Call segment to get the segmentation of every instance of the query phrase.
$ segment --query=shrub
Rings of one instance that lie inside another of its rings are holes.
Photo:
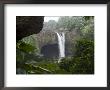
[[[59,66],[61,67],[59,68],[66,70],[68,72],[75,74],[93,74],[94,72],[94,42],[88,39],[83,38],[83,39],[78,40],[75,45],[76,49],[75,54],[75,56],[71,58],[66,58],[62,59],[62,61]]]

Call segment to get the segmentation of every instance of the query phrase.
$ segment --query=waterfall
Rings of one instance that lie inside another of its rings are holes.
[[[59,61],[57,62],[60,62],[61,58],[65,57],[65,35],[63,31],[61,34],[60,34],[56,32],[58,38],[58,42],[59,52]]]

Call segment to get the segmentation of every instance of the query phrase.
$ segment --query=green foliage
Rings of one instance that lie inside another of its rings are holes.
[[[24,52],[28,52],[26,53],[30,52],[33,52],[35,49],[35,47],[29,44],[24,43],[26,42],[21,42],[19,46],[19,49]]]
[[[65,16],[64,17],[60,17],[57,24],[57,29],[62,28],[64,29],[67,28],[68,24],[69,26],[69,17]]]
[[[75,46],[76,46],[77,51],[76,52],[76,56],[81,56],[89,54],[92,54],[93,55],[94,48],[93,45],[94,47],[94,42],[91,40],[89,40],[85,38],[82,39],[77,41]]]
[[[32,55],[36,53],[37,53],[38,49],[39,48],[34,46],[36,46],[36,43],[32,43],[35,42],[35,41],[32,36],[30,36],[25,38],[24,38],[18,42],[17,41],[16,48],[16,63],[17,73],[21,73],[19,72],[23,73],[27,73],[29,70],[30,68],[32,70],[34,67],[30,64],[27,65],[26,62],[31,61],[33,60],[31,59],[35,59],[37,56]]]
[[[87,21],[94,18],[94,16],[84,16],[83,18]]]
[[[58,23],[54,20],[49,20],[48,22],[44,22],[43,30],[55,30],[56,28],[56,24]]]
[[[70,67],[72,63],[70,62],[72,62],[72,58],[63,58],[60,63],[59,65],[61,69],[64,69],[65,71],[70,72]]]
[[[76,65],[77,64],[74,68],[75,68],[75,72],[79,73],[77,72],[81,73],[79,72],[86,73],[91,73],[89,74],[94,73],[94,42],[92,40],[85,38],[87,39],[84,38],[78,41],[77,42],[76,47],[77,51],[76,52],[76,56],[74,57],[75,61]]]
[[[60,63],[55,62],[57,61],[57,60],[40,57],[25,53],[20,51],[21,50],[23,49],[17,49],[17,73],[24,74],[93,74],[94,72],[94,43],[91,39],[83,38],[78,40],[77,39],[75,46],[76,50],[75,55],[74,57],[67,57],[62,59]]]
[[[77,30],[78,32],[86,26],[88,21],[90,21],[94,19],[94,17],[92,16],[62,16],[58,18],[60,19],[56,22],[55,20],[49,20],[48,22],[44,22],[43,30],[69,30],[67,31]]]
[[[16,67],[21,67],[16,69],[21,69],[23,71],[24,69],[24,73],[29,74],[47,74],[52,73],[52,72],[44,68],[37,66],[36,66],[32,64],[17,64],[18,66]],[[17,73],[19,74],[21,72],[18,71]]]
[[[54,71],[59,69],[58,64],[58,63],[51,62],[47,61],[43,61],[37,64],[37,65],[41,67],[49,70],[53,72],[54,72]]]
[[[65,29],[69,31],[75,30],[80,30],[84,27],[85,23],[85,19],[81,16],[74,16],[68,17],[70,16],[63,16],[65,17],[60,17],[57,24],[57,28],[63,28],[65,31]],[[79,32],[80,31],[78,31],[78,32]]]
[[[31,45],[26,43],[26,41],[23,42],[23,40],[22,40],[17,43],[16,54],[17,52],[16,57],[16,66],[17,70],[16,73],[19,74],[46,74],[53,73],[55,72],[51,70],[55,70],[57,64],[53,63],[52,62],[51,60],[38,56],[34,55],[34,50],[36,49],[35,47]]]
[[[85,25],[81,31],[83,35],[83,37],[88,38],[93,40],[94,38],[94,18],[92,16],[90,19],[86,21]]]
[[[40,52],[38,44],[38,41],[35,39],[35,35],[31,35],[29,36],[24,38],[18,42],[17,43],[17,48],[24,52],[28,53],[32,53],[37,54]]]
[[[60,64],[60,68],[61,68],[67,71],[68,72],[70,72],[74,74],[93,74],[94,72],[94,42],[90,40],[86,39],[81,39],[77,41],[76,44],[76,52],[74,57],[72,58],[64,58]]]

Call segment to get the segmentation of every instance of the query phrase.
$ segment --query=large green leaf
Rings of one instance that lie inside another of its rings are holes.
[[[24,42],[21,42],[19,46],[19,49],[22,51],[29,53],[29,52],[33,52],[36,48],[33,46]]]

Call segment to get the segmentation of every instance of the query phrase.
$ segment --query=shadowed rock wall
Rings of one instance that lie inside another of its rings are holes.
[[[30,35],[39,33],[42,29],[43,26],[44,16],[16,16],[16,39],[17,41],[22,39],[22,38]]]

